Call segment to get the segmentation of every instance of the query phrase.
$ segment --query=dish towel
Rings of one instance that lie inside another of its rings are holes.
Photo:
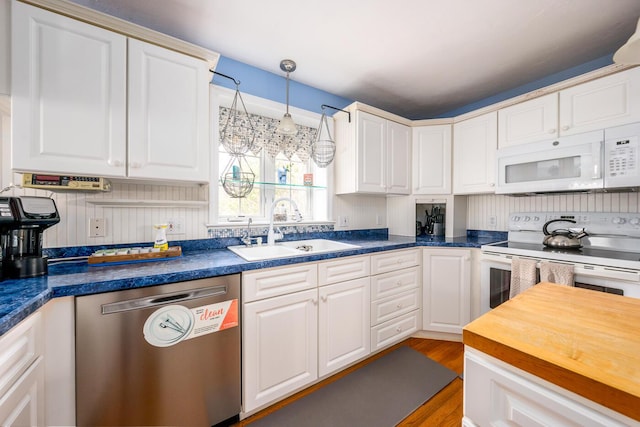
[[[511,264],[511,270],[510,289],[509,298],[512,298],[522,292],[534,285],[536,282],[536,272],[537,261],[533,259],[525,259],[517,257],[512,257]]]
[[[549,282],[563,285],[572,286],[574,285],[574,266],[570,264],[557,263],[546,261],[542,261],[540,267],[540,278],[541,282]]]

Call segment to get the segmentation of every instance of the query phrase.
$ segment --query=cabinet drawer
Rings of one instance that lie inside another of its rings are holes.
[[[383,299],[375,301],[371,303],[371,325],[376,325],[394,318],[419,308],[421,297],[419,289],[415,289]]]
[[[359,256],[357,257],[350,257],[342,259],[329,261],[318,264],[318,269],[319,285],[321,286],[369,276],[370,268],[370,256]]]
[[[303,265],[290,266],[267,269],[250,272],[246,272],[242,274],[242,281],[243,301],[248,302],[314,288],[317,287],[317,264],[301,264]]]
[[[479,426],[492,425],[539,425],[562,426],[619,427],[638,424],[634,421],[610,409],[590,401],[509,365],[500,366],[480,352],[466,350],[465,354],[464,367],[464,415]],[[502,365],[501,361],[495,361]]]
[[[371,256],[371,275],[379,274],[406,268],[409,267],[420,265],[420,249],[410,249],[412,250],[392,251]]]
[[[2,396],[42,353],[42,322],[40,312],[36,312],[5,334],[0,340],[0,396]]]
[[[371,277],[371,297],[372,301],[382,298],[385,298],[402,292],[411,289],[420,287],[420,271],[419,267],[412,267],[399,272],[391,272]]]
[[[419,325],[421,321],[421,310],[416,310],[376,326],[371,329],[371,350],[374,351],[383,348],[400,341],[409,336],[419,329]]]
[[[24,374],[20,376],[7,393],[3,395],[0,401],[0,424],[4,426],[44,426],[44,362],[42,357],[38,357],[30,366]]]

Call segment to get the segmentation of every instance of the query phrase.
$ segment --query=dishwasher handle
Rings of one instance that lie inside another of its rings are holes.
[[[217,286],[185,291],[180,291],[172,293],[156,295],[135,299],[104,304],[101,307],[103,315],[164,305],[170,303],[182,302],[200,298],[225,295],[227,292],[227,285]]]

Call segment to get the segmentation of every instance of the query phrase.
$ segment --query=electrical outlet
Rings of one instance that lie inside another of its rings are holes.
[[[183,219],[179,218],[175,219],[168,219],[167,222],[167,226],[166,233],[167,235],[171,235],[184,234],[185,232],[184,227],[184,223]]]
[[[348,216],[338,216],[338,226],[341,227],[347,227],[349,224],[349,220]]]
[[[377,214],[375,218],[375,224],[378,225],[382,225],[383,219],[382,220],[382,215]]]
[[[497,224],[497,220],[496,216],[489,216],[488,220],[488,224],[490,226],[488,227],[495,228]]]
[[[89,237],[106,237],[106,222],[104,218],[90,218],[88,226],[89,230]]]

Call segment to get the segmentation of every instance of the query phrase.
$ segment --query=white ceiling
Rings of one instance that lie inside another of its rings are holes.
[[[615,52],[633,34],[640,12],[640,0],[286,0],[72,0],[78,3],[202,46],[235,60],[281,75],[280,60],[286,58],[294,59],[298,66],[291,79],[346,98],[355,100],[413,119],[432,117]]]

